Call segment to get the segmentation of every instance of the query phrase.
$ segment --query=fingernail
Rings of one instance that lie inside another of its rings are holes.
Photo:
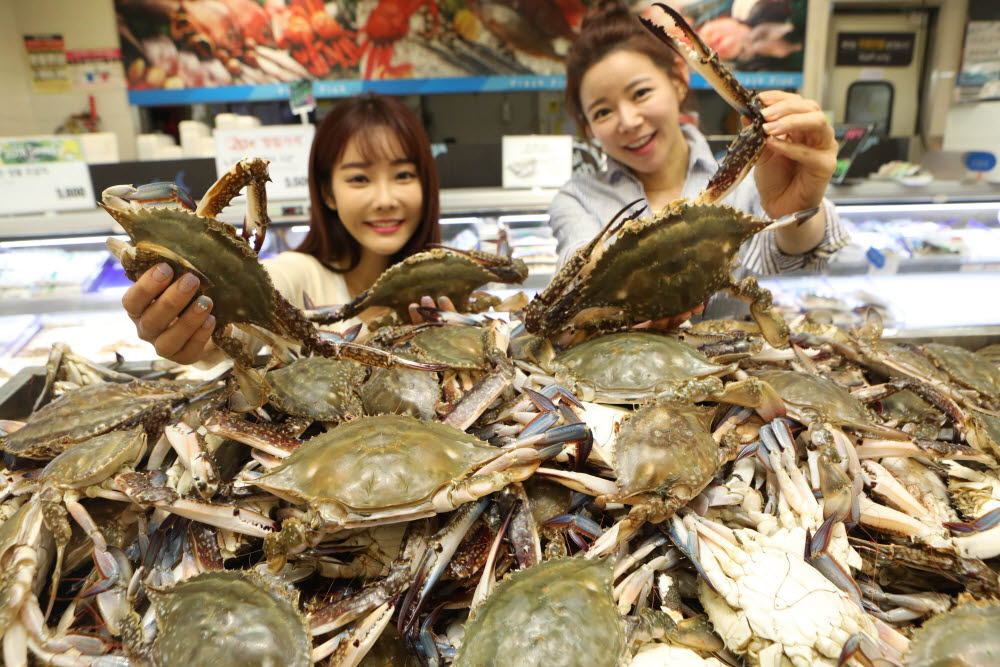
[[[195,302],[196,306],[203,311],[207,310],[212,306],[212,300],[208,297],[202,294]]]
[[[769,133],[774,131],[774,130],[777,125],[777,123],[771,122],[766,122],[768,123],[764,123],[762,127],[763,127],[764,131]]]
[[[765,119],[770,119],[775,118],[776,112],[772,107],[767,107],[762,110],[762,114]]]
[[[192,293],[197,287],[199,283],[198,279],[192,274],[188,273],[183,276],[180,281],[180,288],[183,293]]]
[[[170,266],[165,263],[159,263],[153,268],[155,269],[152,275],[155,281],[159,283],[166,283],[171,277],[173,272]]]
[[[206,329],[212,328],[216,322],[216,318],[210,314],[206,319],[201,326],[201,328]]]

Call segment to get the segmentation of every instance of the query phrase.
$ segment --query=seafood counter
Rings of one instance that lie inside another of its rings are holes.
[[[582,257],[533,300],[518,295],[501,302],[475,292],[484,282],[524,280],[523,264],[502,255],[434,250],[392,268],[371,291],[343,307],[297,314],[283,305],[246,324],[247,302],[268,289],[249,242],[223,223],[182,210],[143,207],[141,191],[115,190],[104,197],[135,245],[115,248],[133,276],[159,245],[209,276],[214,267],[200,247],[215,237],[209,257],[228,251],[252,289],[226,290],[231,322],[250,335],[268,327],[274,352],[262,368],[229,342],[235,370],[212,378],[188,379],[180,368],[103,367],[57,344],[44,373],[3,400],[4,485],[0,545],[4,664],[179,664],[182,660],[231,664],[461,664],[716,665],[989,664],[995,654],[1000,539],[999,354],[933,343],[905,347],[883,340],[876,310],[850,332],[805,316],[789,321],[762,310],[764,326],[711,320],[674,334],[622,329],[684,306],[643,295],[677,296],[664,289],[628,294],[629,307],[606,319],[587,317],[595,287],[614,271],[615,240],[596,263]],[[404,327],[397,316],[414,298],[400,284],[435,297],[450,296],[461,312],[424,308],[427,324]],[[336,323],[374,303],[383,308],[363,342]],[[649,233],[689,214],[685,208],[622,224],[629,235]]]
[[[350,304],[300,312],[278,294],[256,258],[268,231],[262,198],[266,164],[249,158],[218,191],[259,188],[242,233],[217,218],[224,196],[209,196],[197,207],[157,186],[108,188],[102,204],[128,235],[108,243],[132,279],[160,260],[202,276],[201,286],[217,305],[215,342],[233,361],[228,371],[199,378],[183,367],[100,366],[63,344],[54,345],[44,372],[5,390],[2,415],[4,469],[0,532],[0,629],[6,666],[42,663],[83,665],[274,664],[874,665],[992,664],[997,652],[1000,538],[1000,355],[993,345],[975,352],[938,342],[906,346],[885,339],[879,310],[869,308],[852,328],[839,328],[826,317],[784,317],[754,280],[732,281],[731,266],[741,241],[776,225],[717,204],[712,193],[641,218],[624,211],[532,298],[517,290],[529,269],[507,253],[435,248],[399,262]],[[749,301],[755,322],[707,321],[672,333],[632,327],[645,321],[670,318],[723,289]],[[681,271],[635,258],[647,252],[665,263],[680,237],[717,246]],[[425,324],[405,325],[410,304],[424,295],[455,308],[419,307]],[[513,288],[504,300],[478,290],[497,282]],[[254,338],[271,346],[266,358],[252,355]],[[354,315],[368,326],[343,326]]]

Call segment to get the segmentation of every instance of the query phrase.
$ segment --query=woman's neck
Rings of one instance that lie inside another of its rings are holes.
[[[689,156],[689,148],[678,128],[678,137],[674,144],[676,149],[670,152],[667,158],[658,170],[648,173],[637,173],[636,175],[643,187],[644,191],[652,209],[657,211],[668,203],[679,198],[685,185]]]
[[[389,257],[371,253],[362,248],[359,262],[353,269],[343,274],[350,296],[353,298],[373,285],[382,273],[389,265]]]

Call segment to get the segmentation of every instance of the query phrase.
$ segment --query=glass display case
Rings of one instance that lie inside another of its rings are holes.
[[[937,183],[917,189],[891,183],[866,182],[859,185],[831,186],[830,194],[851,234],[851,244],[836,255],[822,273],[803,271],[762,279],[788,318],[806,310],[827,312],[832,320],[846,324],[856,320],[862,306],[877,306],[883,313],[888,336],[939,338],[959,335],[990,336],[1000,332],[1000,300],[991,297],[1000,286],[1000,187],[984,183]],[[77,213],[0,218],[0,368],[5,376],[24,366],[43,363],[50,343],[64,340],[89,359],[108,360],[118,354],[131,361],[151,358],[152,347],[136,338],[133,325],[120,307],[121,296],[130,283],[104,244],[106,237],[122,233],[107,213],[97,210]],[[555,244],[544,212],[555,190],[505,190],[498,188],[464,188],[442,191],[443,243],[460,249],[477,248],[494,251],[500,228],[505,230],[514,254],[529,263],[530,276],[521,288],[531,295],[548,283],[556,267]],[[271,201],[268,206],[272,221],[263,257],[296,247],[307,230],[307,204],[300,201]],[[241,222],[243,206],[239,199],[219,217],[236,225]]]

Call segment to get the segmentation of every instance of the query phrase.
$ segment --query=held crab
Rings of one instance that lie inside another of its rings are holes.
[[[314,316],[313,320],[320,323],[336,322],[355,316],[370,306],[382,306],[392,308],[398,317],[407,322],[409,304],[420,301],[421,297],[430,296],[436,300],[443,296],[449,296],[459,311],[484,310],[495,303],[486,296],[473,291],[490,282],[518,284],[527,279],[528,269],[523,260],[476,250],[462,251],[444,247],[437,247],[411,256],[387,269],[370,288],[348,303],[332,311]],[[469,299],[475,295],[474,302]]]
[[[440,366],[402,360],[380,350],[349,342],[325,340],[302,313],[278,293],[249,243],[238,235],[233,227],[214,218],[249,179],[251,186],[244,235],[256,234],[256,248],[262,244],[267,221],[263,185],[266,178],[266,160],[246,159],[212,186],[195,212],[181,207],[151,205],[171,202],[170,184],[167,192],[155,192],[151,186],[135,189],[130,186],[115,186],[104,191],[101,205],[126,231],[133,245],[109,242],[109,246],[122,262],[128,276],[134,280],[156,263],[164,261],[171,265],[175,275],[190,272],[200,279],[199,293],[211,297],[217,325],[212,335],[213,342],[236,362],[236,369],[244,393],[252,405],[260,405],[263,399],[263,378],[249,370],[253,363],[252,355],[242,342],[231,334],[229,325],[253,335],[262,336],[274,343],[272,334],[300,342],[307,352],[334,358],[346,357],[371,365],[398,365],[427,370],[441,370]]]
[[[734,141],[719,168],[700,195],[692,201],[677,200],[664,210],[646,218],[612,219],[591,242],[576,253],[551,282],[525,309],[525,326],[531,332],[547,336],[556,333],[582,311],[595,309],[585,326],[603,331],[677,315],[691,310],[723,288],[750,304],[750,311],[770,345],[778,347],[787,344],[788,328],[782,317],[771,309],[771,295],[750,276],[736,283],[730,270],[741,245],[754,235],[812,217],[817,209],[804,210],[775,222],[759,220],[736,209],[718,203],[740,183],[761,154],[766,141],[760,103],[756,96],[745,89],[677,13],[658,2],[690,39],[696,50],[686,47],[655,23],[642,18],[643,24],[698,70],[733,107],[752,120],[749,127]]]

